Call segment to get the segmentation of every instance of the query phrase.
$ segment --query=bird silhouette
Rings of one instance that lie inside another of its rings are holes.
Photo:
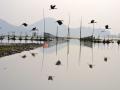
[[[26,58],[28,56],[24,55],[23,54],[22,58]]]
[[[62,25],[63,24],[63,20],[57,20],[56,23],[57,21],[58,25]]]
[[[52,80],[51,81],[53,80],[53,76],[48,76],[48,80]]]
[[[50,5],[50,10],[58,9],[56,7],[56,5]]]
[[[105,29],[112,29],[108,26],[110,25],[105,25]]]
[[[33,30],[31,31],[35,31],[39,30],[35,27],[31,29]]]
[[[107,62],[108,58],[106,57],[104,57],[104,61]]]
[[[120,40],[118,40],[117,42],[118,46],[120,44]]]
[[[21,24],[26,27],[29,25],[26,23]]]
[[[31,53],[32,56],[35,57],[37,53]]]
[[[59,59],[56,63],[56,65],[59,65],[57,66],[61,65],[61,61]]]
[[[93,64],[89,64],[89,68],[93,69],[92,68],[95,66]]]
[[[91,20],[90,24],[91,23],[98,23],[94,21],[96,20]]]

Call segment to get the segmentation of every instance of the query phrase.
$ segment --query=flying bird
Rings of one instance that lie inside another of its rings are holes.
[[[105,29],[112,29],[108,26],[110,25],[105,25]]]
[[[63,20],[57,20],[56,23],[57,21],[58,25],[62,25],[63,24]]]
[[[35,31],[39,30],[35,27],[31,29],[33,30],[31,31]]]
[[[96,20],[91,20],[90,24],[91,23],[98,23],[94,21]]]
[[[50,5],[50,9],[52,10],[57,9],[56,6],[57,5]]]
[[[26,27],[29,25],[26,23],[21,24]]]

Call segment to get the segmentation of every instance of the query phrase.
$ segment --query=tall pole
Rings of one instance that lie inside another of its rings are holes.
[[[58,27],[57,25],[56,37],[56,57],[57,55],[57,51],[58,39]]]
[[[93,27],[92,38],[94,34],[94,22],[93,24]]]
[[[9,44],[10,36],[9,31],[8,33],[8,38],[7,36],[8,42]]]
[[[58,27],[57,25],[56,37],[57,40],[58,38]]]
[[[42,72],[44,64],[44,54],[45,50],[44,50],[45,38],[45,19],[44,8],[43,9],[43,13],[44,25],[44,38],[43,51],[43,56],[42,63],[41,72]]]
[[[70,16],[69,14],[69,18],[68,27],[68,34],[67,38],[71,39],[70,38]]]
[[[44,25],[44,40],[45,38],[45,28],[46,30],[45,26],[46,26],[45,22],[45,18],[44,7],[43,9],[43,13]]]
[[[80,39],[81,41],[81,36],[82,24],[82,18],[81,16],[80,25]]]
[[[68,38],[67,43],[67,70],[68,72],[69,62],[69,45],[70,33],[70,16],[69,14],[69,18],[68,27],[68,31],[67,40]]]

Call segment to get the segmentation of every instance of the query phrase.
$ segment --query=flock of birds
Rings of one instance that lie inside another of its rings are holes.
[[[92,32],[92,35],[94,37],[94,24],[97,23],[95,20],[91,20],[89,24],[93,24],[93,32]],[[109,27],[109,25],[105,25],[105,30],[104,31],[101,31],[101,33],[105,32],[107,30],[112,29]],[[55,10],[55,9],[58,9],[56,8],[56,5],[50,5],[50,10]],[[58,20],[56,21],[58,23],[58,25],[62,25],[63,24],[63,20]],[[34,27],[34,28],[33,27],[31,31],[35,32],[34,31],[39,31],[37,27]],[[24,27],[27,27],[28,25],[27,23],[22,23],[22,24]],[[109,39],[108,40],[105,40],[105,37],[104,37],[103,43],[107,43],[107,41],[109,42]],[[25,40],[27,40],[27,38],[28,36],[27,35],[25,36]],[[15,35],[13,37],[12,40],[15,40]],[[120,44],[120,41],[118,40],[117,43]],[[19,38],[19,40],[22,40],[22,37]],[[33,40],[33,37],[30,39]],[[1,37],[1,41],[3,37]],[[69,30],[68,30],[68,33],[69,33]],[[81,38],[81,35],[80,35],[80,38]],[[7,38],[10,39],[10,37]],[[81,31],[80,31],[81,32]],[[45,32],[44,32],[45,33]],[[70,36],[70,35],[69,36]],[[108,37],[109,38],[109,37]]]
[[[95,20],[91,20],[90,23],[91,24],[93,24],[93,31],[92,35],[94,35],[94,24],[97,23]],[[50,5],[50,10],[55,10],[56,8],[57,10],[56,5]],[[57,21],[58,25],[62,25],[63,24],[63,20],[57,20],[56,23]],[[59,66],[63,64],[60,62],[62,61],[58,60],[55,65]],[[53,80],[54,76],[50,76],[52,75],[48,76],[48,80]],[[105,25],[105,30],[112,29],[108,26],[110,25]],[[93,69],[92,68],[95,66],[93,64],[89,64],[89,68]],[[30,52],[31,54],[31,56],[35,57],[37,53],[34,53]],[[24,59],[28,57],[27,56],[26,54],[22,56],[20,57]],[[25,27],[27,27],[29,25],[26,23],[21,24]],[[37,31],[38,30],[35,26],[32,30],[33,31]],[[106,57],[104,57],[104,61],[107,62],[108,60],[108,58]],[[105,32],[104,30],[103,32]]]

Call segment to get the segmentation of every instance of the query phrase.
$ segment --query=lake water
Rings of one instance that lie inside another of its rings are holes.
[[[107,45],[101,44],[96,44],[92,45],[91,43],[82,43],[80,44],[79,40],[71,40],[66,42],[49,47],[48,43],[43,47],[45,48],[38,48],[34,50],[22,52],[22,53],[17,54],[0,58],[0,90],[120,90],[120,50],[117,44],[115,43]],[[63,65],[57,66],[55,65],[58,60],[60,60],[62,64]],[[53,81],[48,81],[48,76],[53,76]],[[21,56],[26,54],[27,57],[23,59]],[[89,64],[93,64],[93,68],[89,68]],[[35,57],[32,56],[31,53],[36,53]],[[107,57],[108,61],[104,61],[104,57]]]

